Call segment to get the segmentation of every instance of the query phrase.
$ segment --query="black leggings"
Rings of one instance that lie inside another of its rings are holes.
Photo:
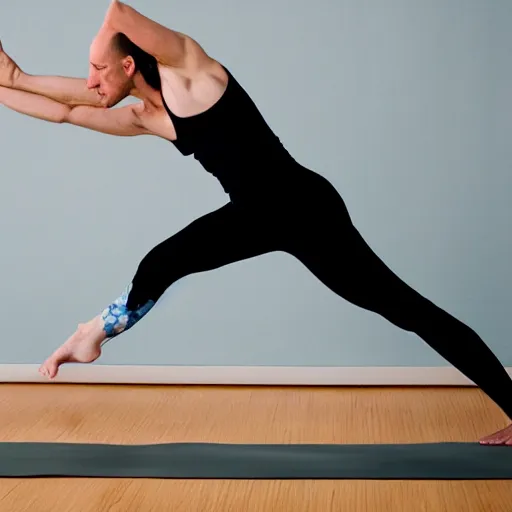
[[[269,190],[252,189],[245,194],[239,194],[221,208],[195,220],[186,227],[152,249],[141,262],[134,277],[127,305],[129,310],[134,310],[151,299],[156,302],[170,285],[187,275],[211,270],[242,260],[275,251],[283,251],[296,257],[322,282],[334,292],[351,303],[380,315],[398,327],[416,334],[463,374],[478,386],[512,419],[512,380],[498,359],[474,331],[418,293],[391,271],[367,244],[353,224],[343,200],[328,180],[310,170],[297,166],[280,175]]]

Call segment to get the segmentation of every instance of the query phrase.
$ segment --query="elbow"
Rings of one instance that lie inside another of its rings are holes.
[[[60,115],[56,118],[55,122],[58,124],[70,124],[72,121],[72,115],[73,107],[71,106],[67,106],[61,110]]]
[[[120,17],[124,11],[125,5],[118,0],[113,0],[115,1],[111,1],[110,5],[104,19],[104,25],[114,31],[119,31],[119,25],[118,21]]]

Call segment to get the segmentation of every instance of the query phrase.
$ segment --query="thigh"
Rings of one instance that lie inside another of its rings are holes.
[[[130,297],[130,304],[143,303],[150,298],[157,299],[171,284],[190,274],[213,270],[232,263],[254,257],[275,250],[275,239],[269,226],[262,221],[255,212],[236,207],[231,202],[222,207],[195,220],[181,230],[151,249],[142,260],[133,279],[133,287]]]
[[[418,319],[414,316],[426,311],[425,307],[430,306],[430,302],[422,296],[395,273],[373,250],[354,226],[346,221],[346,216],[338,223],[335,217],[320,224],[318,230],[306,238],[294,254],[320,281],[341,297],[355,305],[378,314],[405,330],[415,330]]]
[[[183,270],[189,273],[194,273],[213,270],[229,264],[257,256],[275,250],[275,238],[270,225],[261,218],[256,211],[236,207],[230,202],[222,207],[195,220],[183,229],[158,246],[155,250],[161,252],[165,261],[169,262],[180,260]]]

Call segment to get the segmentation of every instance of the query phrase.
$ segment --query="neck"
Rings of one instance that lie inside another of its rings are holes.
[[[147,110],[155,110],[159,109],[163,106],[163,102],[161,96],[161,92],[150,87],[141,75],[137,73],[133,80],[133,86],[130,91],[130,95],[139,99],[143,101],[145,105]]]

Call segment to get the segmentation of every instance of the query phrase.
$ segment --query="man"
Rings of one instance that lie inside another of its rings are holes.
[[[148,252],[140,263],[130,284],[122,295],[90,321],[80,325],[75,333],[42,364],[40,373],[52,379],[64,362],[92,362],[100,356],[102,343],[129,329],[148,313],[168,287],[186,275],[212,270],[231,263],[273,251],[284,251],[296,257],[320,280],[334,292],[354,304],[380,315],[401,328],[415,333],[477,385],[512,419],[512,381],[499,361],[475,332],[408,286],[383,263],[363,239],[353,224],[341,196],[325,178],[297,163],[272,132],[247,93],[226,68],[208,54],[190,37],[160,25],[119,1],[114,0],[109,7],[102,27],[90,48],[90,73],[87,81],[73,78],[32,76],[25,73],[2,51],[0,57],[0,101],[7,107],[30,116],[57,123],[67,123],[118,136],[155,135],[170,141],[184,155],[193,155],[207,171],[216,176],[230,198],[224,206],[196,220]],[[512,445],[512,424],[482,441],[487,444]],[[129,95],[139,98],[139,104],[112,108]]]

